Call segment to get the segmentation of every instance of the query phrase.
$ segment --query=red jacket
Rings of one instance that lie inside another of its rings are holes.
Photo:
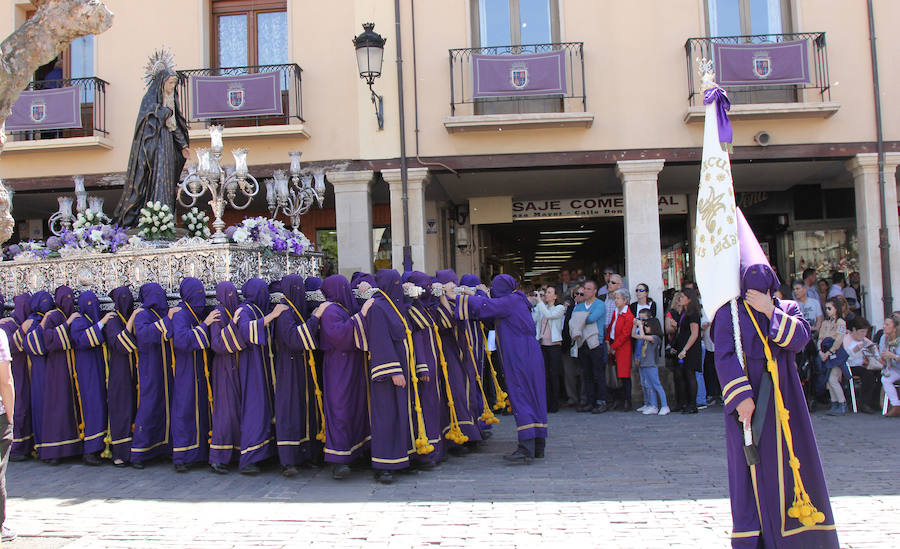
[[[633,328],[634,316],[626,306],[624,313],[613,313],[618,315],[615,328],[615,338],[610,338],[609,329],[607,330],[606,341],[610,343],[611,349],[615,356],[617,371],[618,378],[629,378],[631,374],[633,347],[633,341],[631,335]],[[611,321],[610,330],[613,325]]]

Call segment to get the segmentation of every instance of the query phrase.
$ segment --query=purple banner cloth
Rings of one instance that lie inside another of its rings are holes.
[[[279,83],[281,72],[273,71],[257,74],[233,76],[194,76],[190,79],[192,102],[191,111],[193,119],[220,118],[263,115],[282,115],[281,90]]]
[[[713,44],[713,54],[719,84],[723,86],[746,85],[767,85],[806,84],[811,83],[808,54],[808,45],[805,39],[778,43],[754,44]]]
[[[730,102],[725,91],[719,87],[708,89],[704,92],[704,104],[707,105],[713,102],[716,103],[717,124],[720,143],[733,143],[733,130],[729,119],[727,113],[730,109]]]
[[[472,55],[474,88],[473,98],[531,95],[566,94],[565,52],[561,50],[552,52],[520,55]]]
[[[6,123],[6,131],[82,128],[80,94],[81,88],[77,86],[59,88],[22,92],[12,108],[12,113]]]

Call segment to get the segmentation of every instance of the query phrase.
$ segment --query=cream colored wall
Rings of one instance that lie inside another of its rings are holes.
[[[555,151],[687,147],[701,146],[702,125],[681,122],[687,106],[684,42],[688,36],[703,36],[703,2],[560,0],[562,40],[584,42],[588,110],[596,114],[592,128],[542,129],[448,134],[441,122],[449,113],[448,49],[470,45],[468,0],[442,2],[416,1],[417,55],[421,156]],[[225,147],[249,146],[251,165],[287,161],[287,150],[302,149],[305,160],[394,158],[399,152],[395,27],[392,0],[356,0],[325,3],[288,0],[291,60],[303,67],[303,107],[311,138],[273,137],[226,139]],[[105,0],[117,16],[112,29],[96,38],[96,74],[111,83],[107,93],[107,123],[113,150],[6,152],[0,160],[0,177],[12,178],[117,172],[125,170],[137,108],[143,93],[142,68],[148,54],[162,43],[174,49],[179,68],[209,67],[208,0],[158,0],[150,10],[146,3],[129,0]],[[841,0],[796,0],[794,28],[803,31],[827,31],[832,99],[841,103],[840,111],[829,119],[744,121],[735,123],[736,145],[752,145],[752,136],[763,128],[773,135],[773,144],[873,141],[875,136],[866,4]],[[900,73],[893,62],[900,43],[893,26],[900,18],[900,1],[875,0],[886,140],[900,140],[900,107],[894,99],[900,89]],[[383,74],[374,85],[385,98],[385,131],[378,131],[368,89],[357,75],[351,39],[366,21],[376,22],[376,31],[387,37]],[[415,154],[410,0],[401,0],[408,153]],[[0,0],[0,33],[11,33],[21,1]]]

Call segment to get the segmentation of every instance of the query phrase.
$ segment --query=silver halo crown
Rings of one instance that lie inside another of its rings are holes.
[[[145,67],[145,85],[149,86],[155,76],[160,72],[166,70],[175,72],[175,66],[174,55],[168,47],[163,46],[152,53]]]

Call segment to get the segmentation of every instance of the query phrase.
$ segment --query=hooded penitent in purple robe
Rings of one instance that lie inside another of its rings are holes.
[[[32,428],[31,385],[30,358],[26,352],[25,334],[21,326],[31,313],[30,305],[31,295],[26,293],[13,297],[14,309],[11,317],[13,322],[3,323],[3,329],[7,332],[12,361],[11,366],[16,397],[13,415],[13,442],[11,447],[10,456],[16,458],[23,458],[31,454],[34,443],[34,436]]]
[[[733,522],[732,546],[736,548],[760,548],[835,549],[839,547],[830,501],[802,386],[795,367],[795,355],[804,348],[810,337],[810,329],[797,303],[786,300],[775,300],[771,317],[746,306],[742,297],[751,289],[772,295],[780,283],[739,209],[737,215],[741,263],[741,296],[738,300],[738,320],[746,370],[742,368],[736,354],[731,310],[729,303],[719,308],[713,322],[716,368],[723,390],[729,482]],[[766,414],[758,447],[760,464],[748,466],[744,453],[743,427],[736,421],[735,410],[747,397],[758,403],[758,393],[767,362],[763,337],[776,364],[778,387],[789,416],[788,423],[803,485],[812,504],[823,517],[823,522],[805,525],[788,514],[795,500],[795,483],[783,424],[776,421],[774,393],[766,410],[756,409],[753,415]]]
[[[415,452],[414,413],[411,406],[410,393],[412,389],[410,377],[412,343],[407,337],[399,272],[392,270],[378,270],[376,277],[376,285],[380,290],[374,294],[374,302],[364,318],[369,354],[371,447],[373,468],[389,470],[403,469],[409,465],[409,456]],[[404,386],[399,386],[393,381],[393,377],[402,378]]]
[[[114,461],[122,463],[130,461],[133,430],[136,406],[137,348],[135,335],[125,328],[134,308],[134,300],[130,287],[122,286],[112,290],[109,295],[113,302],[116,316],[108,321],[105,327],[105,335],[109,354],[108,361],[109,365],[107,385],[108,411],[112,456]]]
[[[78,298],[78,305],[80,316],[73,321],[69,330],[74,346],[74,364],[77,375],[81,408],[84,426],[84,454],[101,452],[106,446],[106,437],[108,430],[106,373],[108,368],[104,329],[100,322],[102,317],[97,296],[91,291],[83,291]]]
[[[41,442],[37,446],[40,459],[55,459],[82,454],[83,425],[81,424],[78,406],[78,396],[74,375],[74,347],[65,321],[75,312],[75,301],[74,294],[70,288],[62,286],[56,290],[54,300],[57,306],[44,317],[44,326],[37,325],[31,329],[29,344],[33,346],[35,351],[42,351],[46,357],[43,388],[43,411],[41,421]]]
[[[260,278],[250,278],[242,287],[244,301],[238,310],[238,333],[246,343],[243,350],[239,352],[239,373],[241,384],[242,405],[241,410],[241,454],[239,468],[243,468],[268,458],[275,454],[273,397],[274,351],[271,327],[266,324],[265,317],[270,311],[271,307],[268,285]]]
[[[370,273],[356,272],[352,276],[350,282],[351,289],[355,291],[361,283],[366,282],[373,288],[377,288],[377,283],[374,276]],[[367,298],[363,296],[357,296],[356,298],[357,310],[366,302]]]
[[[479,429],[484,430],[491,429],[492,425],[479,418],[491,407],[484,405],[486,397],[485,393],[488,389],[484,375],[484,367],[486,343],[486,332],[483,328],[483,324],[479,319],[471,318],[461,322],[460,328],[462,342],[470,361],[475,367],[467,370],[467,374],[470,380],[469,387],[475,393],[470,395],[470,412],[477,422]],[[480,279],[474,274],[464,274],[460,279],[460,285],[473,288],[481,284]],[[484,291],[476,290],[476,295],[488,297]]]
[[[54,306],[52,295],[45,291],[39,291],[32,295],[29,301],[30,313],[28,317],[33,323],[24,334],[25,350],[30,366],[32,427],[34,435],[34,442],[35,450],[42,440],[43,401],[46,366],[46,352],[43,340],[43,335],[40,323]]]
[[[425,291],[410,304],[407,313],[408,324],[412,332],[416,366],[416,372],[419,377],[418,386],[428,442],[435,447],[433,452],[418,457],[419,459],[437,462],[444,458],[446,448],[443,436],[445,421],[449,422],[449,417],[445,419],[442,413],[444,405],[443,398],[445,385],[440,382],[443,378],[441,361],[442,351],[436,323],[431,313],[437,301],[431,290],[431,277],[422,272],[412,271],[407,280]]]
[[[284,295],[282,302],[290,308],[275,320],[275,337],[277,349],[275,360],[275,427],[279,459],[283,467],[296,466],[314,459],[315,438],[319,430],[318,405],[315,392],[316,385],[312,376],[315,365],[311,352],[317,348],[318,318],[310,315],[306,303],[306,292],[302,277],[298,275],[287,275],[281,281],[281,291]]]
[[[240,426],[241,394],[238,361],[239,354],[246,347],[246,341],[241,338],[233,317],[239,306],[239,301],[234,284],[229,281],[218,282],[215,293],[220,304],[216,308],[220,314],[220,319],[210,325],[209,330],[213,352],[211,378],[213,400],[212,407],[212,431],[209,456],[209,464],[226,465],[240,456]]]
[[[209,366],[207,352],[210,347],[209,329],[201,320],[206,301],[204,284],[198,279],[190,277],[183,279],[180,285],[181,301],[178,306],[180,310],[175,313],[172,319],[175,359],[172,408],[172,429],[173,463],[177,465],[204,462],[208,459],[210,401],[208,387]]]
[[[534,336],[534,326],[527,297],[517,289],[516,279],[507,274],[495,276],[491,288],[491,297],[460,295],[456,301],[456,314],[459,319],[493,319],[497,337],[497,345],[502,357],[512,411],[516,421],[519,441],[547,437],[547,415],[544,368],[543,359],[538,343]]]
[[[140,289],[139,296],[142,306],[134,321],[134,330],[138,354],[138,399],[131,453],[131,463],[140,463],[171,452],[171,403],[173,387],[172,370],[174,362],[174,354],[172,345],[173,327],[168,315],[168,305],[165,291],[158,283],[146,283]]]
[[[355,327],[361,324],[349,283],[343,275],[334,275],[325,279],[321,290],[330,305],[322,313],[319,324],[319,345],[323,351],[323,364],[322,369],[325,424],[325,461],[337,464],[349,464],[368,449],[370,438],[367,389],[367,378],[364,347],[365,342],[359,340]]]
[[[472,442],[483,440],[480,431],[475,422],[481,413],[480,408],[474,416],[471,411],[476,409],[477,400],[474,398],[478,388],[474,384],[474,371],[462,324],[454,315],[453,311],[447,309],[434,299],[434,305],[429,309],[438,326],[444,354],[447,364],[447,382],[450,387],[461,432]],[[436,273],[435,281],[442,284],[458,282],[455,272],[451,270],[441,270]],[[444,431],[450,431],[449,410],[445,410],[443,416],[448,419],[444,422]],[[447,442],[452,446],[454,442]]]

